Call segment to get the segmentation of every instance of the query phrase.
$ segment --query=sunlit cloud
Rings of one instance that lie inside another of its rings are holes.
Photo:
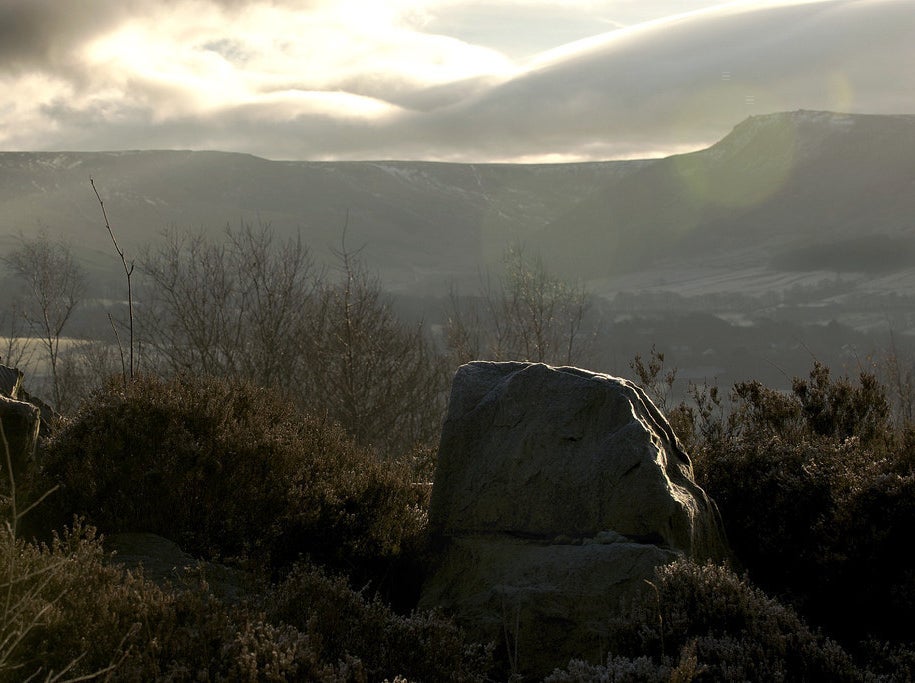
[[[915,0],[775,0],[768,2],[718,2],[711,0],[296,0],[87,0],[78,4],[47,0],[0,0],[0,147],[10,149],[216,148],[249,152],[273,158],[415,158],[453,160],[573,160],[660,155],[708,144],[748,115],[797,108],[886,113],[915,113]]]

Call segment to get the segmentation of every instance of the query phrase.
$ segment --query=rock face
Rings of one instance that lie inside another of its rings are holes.
[[[625,380],[574,368],[554,368],[542,364],[474,362],[461,367],[455,376],[440,446],[430,513],[430,529],[442,545],[441,562],[422,590],[422,607],[443,606],[480,637],[502,642],[521,673],[540,677],[574,657],[596,659],[604,655],[606,626],[621,599],[652,577],[654,568],[679,557],[718,558],[728,554],[715,505],[693,480],[692,467],[666,420],[639,387]]]
[[[40,413],[38,408],[28,403],[12,399],[0,394],[0,418],[14,476],[19,480],[26,473],[33,460],[40,426]],[[0,438],[0,480],[7,482],[9,478],[3,442]],[[4,491],[8,487],[4,485]]]
[[[0,364],[0,394],[17,400],[18,392],[21,387],[23,373],[17,369]]]
[[[23,374],[20,370],[0,364],[0,415],[10,451],[10,457],[14,475],[17,480],[21,480],[35,465],[36,448],[38,436],[47,436],[50,432],[51,419],[56,415],[52,409],[40,400],[28,394],[22,386]],[[0,481],[8,481],[6,456],[0,439]]]
[[[38,408],[40,413],[40,436],[46,436],[50,435],[50,426],[59,415],[47,404],[39,398],[28,393],[23,386],[23,374],[20,370],[0,364],[0,395],[19,401],[29,403]]]

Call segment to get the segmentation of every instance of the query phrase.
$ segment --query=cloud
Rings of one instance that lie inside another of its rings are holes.
[[[495,47],[515,58],[525,58],[557,46],[668,15],[673,12],[702,9],[722,4],[724,0],[621,0],[470,0],[436,1],[426,11],[425,29],[447,33],[472,43]]]
[[[55,0],[1,0],[0,5],[0,71],[19,71],[36,68],[40,69],[61,68],[71,56],[74,49],[91,36],[104,31],[117,23],[127,10],[128,3],[124,4],[103,0],[90,0],[84,3],[61,3]]]
[[[472,160],[590,159],[653,155],[693,148],[712,142],[749,114],[800,108],[886,113],[915,113],[915,3],[911,0],[827,0],[729,3],[706,11],[612,31],[524,61],[446,29],[464,18],[517,10],[520,32],[525,17],[551,17],[562,0],[501,0],[491,3],[421,0],[314,0],[310,1],[174,0],[154,4],[137,0],[86,0],[78,5],[46,0],[0,1],[0,145],[8,149],[207,148],[249,152],[273,158],[404,158]],[[618,0],[602,19],[619,23],[650,5]],[[570,4],[569,17],[595,17],[582,1]]]
[[[480,158],[497,150],[503,160],[535,154],[558,154],[573,158],[616,158],[694,149],[715,141],[749,115],[801,108],[880,113],[915,113],[915,40],[915,3],[889,0],[825,0],[820,2],[759,4],[735,3],[722,8],[617,32],[575,46],[557,58],[541,60],[535,68],[415,125],[431,143],[435,140],[457,140],[465,158]]]
[[[863,2],[837,0],[756,8],[735,4],[722,9],[614,33],[580,47],[482,95],[456,115],[480,122],[480,130],[500,129],[496,135],[509,150],[530,149],[530,139],[544,140],[551,146],[571,150],[581,145],[613,147],[624,154],[637,151],[638,147],[653,144],[662,148],[711,142],[748,115],[797,108],[883,113],[915,113],[915,40],[915,3],[886,0]],[[507,109],[527,112],[522,126],[504,126]]]

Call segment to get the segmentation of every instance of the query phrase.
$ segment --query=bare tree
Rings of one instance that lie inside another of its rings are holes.
[[[462,297],[454,286],[450,289],[446,324],[444,330],[444,344],[452,361],[458,365],[475,359],[489,358],[496,360],[502,357],[498,350],[493,350],[493,343],[498,348],[498,339],[493,340],[489,329],[488,319],[484,319],[484,312],[491,312],[491,307],[485,304],[492,300],[487,278],[482,284],[487,296],[473,297]]]
[[[144,301],[144,335],[166,371],[236,377],[278,388],[305,408],[337,421],[359,441],[389,452],[403,452],[415,444],[435,439],[444,408],[441,366],[421,328],[402,325],[383,294],[379,280],[369,274],[355,254],[340,251],[340,278],[330,278],[315,272],[308,250],[296,239],[278,245],[269,229],[246,226],[236,231],[229,230],[222,242],[213,242],[200,235],[167,234],[164,245],[144,257],[141,264],[149,284]]]
[[[897,342],[897,336],[891,327],[889,331],[889,344],[882,354],[878,366],[884,383],[887,388],[893,403],[895,417],[899,425],[912,424],[915,413],[915,364],[910,353],[904,356],[904,351]]]
[[[143,298],[145,310],[144,336],[164,369],[176,373],[189,372],[220,376],[232,376],[291,391],[296,389],[302,375],[302,338],[308,331],[317,281],[309,252],[299,239],[277,244],[268,226],[243,225],[238,231],[227,228],[223,241],[214,243],[201,234],[183,234],[173,230],[166,234],[164,243],[158,249],[146,252],[141,264],[149,285]]]
[[[457,363],[477,358],[500,360],[524,360],[562,364],[582,362],[587,340],[583,332],[589,297],[583,288],[569,284],[549,273],[540,258],[530,258],[518,247],[508,249],[503,259],[503,272],[496,285],[488,275],[482,279],[480,294],[474,298],[461,298],[452,290],[446,330],[446,344]]]
[[[46,353],[49,364],[54,405],[58,409],[61,404],[61,387],[59,379],[60,345],[62,334],[74,310],[80,302],[85,289],[85,274],[80,265],[76,262],[68,245],[60,241],[53,241],[44,233],[34,238],[21,237],[19,246],[3,260],[16,277],[24,283],[27,293],[27,299],[22,309],[22,313],[33,335],[39,339]]]
[[[344,247],[336,254],[340,263],[341,277],[338,282],[325,282],[321,292],[318,323],[315,329],[311,385],[318,391],[312,395],[319,401],[314,408],[323,408],[361,443],[372,445],[389,454],[402,455],[415,446],[430,443],[437,438],[444,410],[445,367],[424,333],[422,325],[408,326],[398,319],[383,292],[379,279],[368,271],[357,253],[349,252]]]
[[[58,409],[62,413],[69,414],[76,410],[80,405],[85,400],[109,378],[115,376],[124,376],[125,364],[121,363],[122,351],[109,343],[96,339],[72,339],[59,369],[58,379],[61,389],[62,402]]]

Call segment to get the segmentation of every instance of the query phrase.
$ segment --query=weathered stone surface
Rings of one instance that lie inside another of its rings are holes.
[[[504,533],[549,538],[556,536],[587,537],[609,529],[634,539],[650,541],[696,557],[716,556],[724,549],[713,505],[693,479],[692,467],[668,423],[640,388],[625,380],[573,368],[552,368],[542,364],[475,362],[461,367],[456,375],[441,441],[429,519],[434,531],[447,536],[459,533]]]
[[[46,403],[39,398],[30,394],[23,386],[23,374],[20,370],[0,364],[0,395],[19,401],[30,403],[39,409],[41,420],[39,429],[41,436],[49,436],[52,424],[59,415]]]
[[[0,394],[9,398],[18,399],[18,392],[21,386],[23,373],[17,369],[0,364]]]
[[[52,407],[40,398],[29,393],[24,388],[20,387],[18,399],[27,402],[39,409],[40,419],[40,436],[47,437],[52,433],[52,427],[60,417],[60,414],[55,411]]]
[[[16,400],[0,395],[0,420],[8,449],[14,475],[18,480],[25,474],[33,459],[40,425],[39,410],[31,404]],[[6,455],[3,451],[3,443],[0,439],[0,463],[3,467],[0,471],[0,478],[8,481]]]
[[[424,588],[421,606],[427,608],[438,606],[454,612],[463,625],[483,640],[502,644],[506,639],[520,671],[539,678],[574,658],[600,662],[606,653],[606,635],[610,618],[619,609],[621,598],[644,586],[644,579],[652,577],[655,567],[675,561],[680,555],[674,551],[649,544],[636,543],[617,535],[616,542],[604,543],[590,539],[566,544],[540,543],[505,535],[459,536],[452,540],[434,577]]]
[[[441,440],[430,512],[430,528],[442,545],[441,563],[423,589],[422,607],[444,606],[479,637],[503,641],[507,629],[516,631],[519,667],[528,674],[543,675],[574,657],[598,657],[606,625],[622,599],[653,576],[654,568],[678,557],[717,558],[728,553],[715,506],[693,479],[692,466],[668,423],[639,387],[628,381],[575,368],[553,368],[542,364],[474,362],[461,367],[456,374]]]

